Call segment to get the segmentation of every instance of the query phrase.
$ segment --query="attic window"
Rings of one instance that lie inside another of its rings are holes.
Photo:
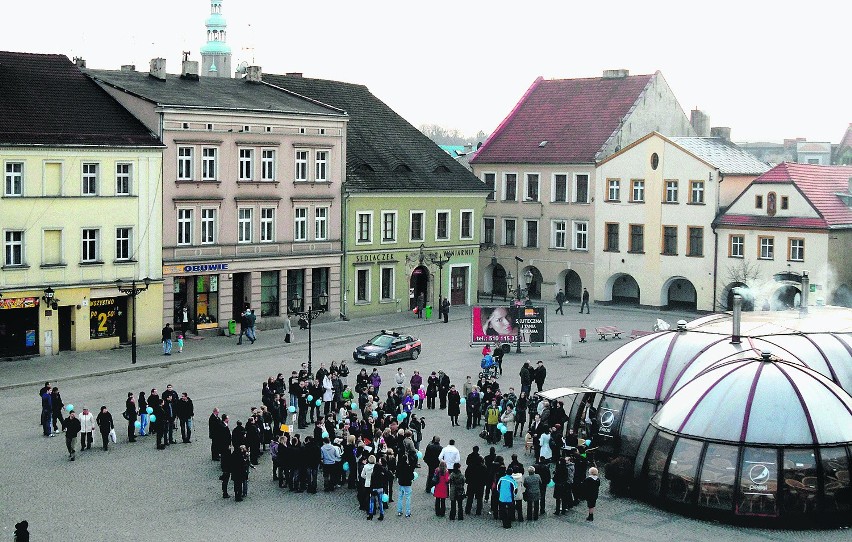
[[[299,133],[301,134],[305,134],[305,128],[299,128]]]
[[[653,153],[651,156],[651,166],[653,170],[657,170],[659,163],[659,157],[657,153]]]
[[[366,163],[362,163],[356,168],[360,171],[371,172],[376,171],[370,165]]]
[[[251,127],[248,125],[244,125],[243,127],[243,131],[246,132],[250,132]]]
[[[548,143],[548,141],[546,140],[544,140],[540,142],[538,146],[541,148],[545,147]]]
[[[325,128],[319,128],[318,131],[319,135],[325,135]]]
[[[214,125],[212,123],[208,123],[207,125],[207,129],[208,131],[212,131],[214,129]]]
[[[189,123],[182,123],[182,129],[189,129]]]
[[[267,133],[272,132],[272,128],[271,126],[267,126],[266,125],[265,130]]]
[[[434,169],[434,173],[448,173],[451,171],[450,170],[447,166],[443,165],[439,165]]]
[[[410,172],[412,171],[410,167],[405,164],[399,164],[393,171],[399,173],[404,172]]]

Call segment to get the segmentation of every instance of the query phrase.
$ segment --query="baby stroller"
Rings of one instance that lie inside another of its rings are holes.
[[[486,354],[481,361],[481,371],[479,375],[479,379],[486,379],[497,378],[498,368],[496,363],[492,355]]]

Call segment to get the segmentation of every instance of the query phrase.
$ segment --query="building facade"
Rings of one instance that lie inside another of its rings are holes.
[[[512,272],[532,299],[553,299],[561,288],[569,300],[579,300],[583,289],[595,292],[594,254],[596,243],[594,232],[597,182],[594,164],[653,130],[670,135],[692,135],[692,127],[661,73],[631,76],[624,70],[608,70],[599,78],[552,80],[537,79],[515,107],[470,161],[474,172],[490,189],[482,221],[483,249],[480,260],[479,288],[486,294],[507,295],[506,276]]]
[[[346,153],[347,171],[343,191],[344,223],[344,260],[341,274],[342,314],[347,317],[383,314],[412,309],[421,293],[427,305],[432,305],[436,316],[440,298],[447,297],[453,306],[475,303],[480,243],[478,225],[485,202],[486,188],[476,177],[361,85],[307,78],[294,75],[264,75],[265,81],[346,111],[349,116]]]
[[[158,71],[157,76],[131,71],[89,71],[90,75],[147,125],[158,132],[166,146],[163,165],[163,264],[164,290],[162,320],[198,333],[223,330],[249,306],[258,317],[259,327],[280,327],[294,298],[317,309],[322,293],[330,297],[325,309],[336,316],[338,309],[341,251],[341,185],[345,174],[346,116],[341,110],[319,104],[263,82],[259,68],[252,67],[246,79],[205,78],[191,73],[192,63],[184,63],[183,75],[169,75]]]
[[[0,52],[0,87],[4,88],[0,130],[0,159],[4,174],[4,189],[0,203],[4,248],[0,285],[0,356],[53,355],[72,350],[83,351],[109,349],[129,340],[132,333],[132,306],[115,282],[150,279],[149,289],[137,297],[136,316],[139,321],[155,321],[162,310],[161,237],[162,188],[161,179],[162,145],[155,135],[120,106],[64,56]],[[160,327],[142,327],[137,334],[140,342],[158,341]]]

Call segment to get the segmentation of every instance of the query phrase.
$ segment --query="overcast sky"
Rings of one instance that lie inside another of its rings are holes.
[[[852,120],[848,34],[849,2],[813,3],[781,1],[719,0],[712,2],[558,1],[554,2],[329,0],[321,1],[224,0],[223,9],[235,66],[243,60],[260,65],[265,73],[303,72],[305,76],[362,83],[414,125],[437,124],[472,136],[478,131],[492,132],[538,75],[547,78],[597,77],[604,69],[627,68],[632,75],[661,71],[687,113],[696,106],[710,115],[711,126],[731,126],[734,141],[778,141],[792,136],[837,143]],[[118,69],[121,64],[134,64],[144,72],[153,56],[166,57],[168,72],[179,72],[182,50],[192,51],[191,59],[200,60],[199,48],[207,41],[204,21],[210,10],[209,0],[148,0],[140,3],[123,0],[28,0],[4,5],[1,50],[64,54],[85,57],[90,68]]]

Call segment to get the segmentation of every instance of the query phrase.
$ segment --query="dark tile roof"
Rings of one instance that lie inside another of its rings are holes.
[[[792,183],[800,190],[830,227],[852,225],[852,210],[838,194],[849,194],[849,180],[852,176],[852,166],[830,166],[794,163],[785,162],[776,166],[753,181],[754,184],[771,183]]]
[[[598,153],[632,108],[656,74],[611,78],[594,78],[546,80],[539,77],[477,153],[470,163],[524,163],[549,164],[594,163]]]
[[[244,79],[209,77],[201,77],[197,79],[183,78],[179,75],[167,74],[164,81],[151,76],[147,72],[99,70],[85,70],[92,77],[108,85],[126,90],[139,97],[163,106],[169,105],[187,108],[196,108],[261,112],[269,112],[327,116],[341,116],[342,112],[338,109],[324,105],[264,84],[251,83]]]
[[[64,55],[0,52],[0,144],[8,145],[73,146],[163,147],[158,139],[140,122],[96,84],[87,77]]]
[[[306,78],[300,76],[263,74],[264,81],[343,110],[349,115],[347,138],[347,172],[346,189],[354,191],[395,191],[488,192],[484,184],[427,137],[370,92],[366,86],[336,81]]]
[[[768,170],[769,166],[759,160],[753,155],[741,149],[735,144],[718,137],[671,137],[673,142],[719,169],[724,175],[760,175]]]

